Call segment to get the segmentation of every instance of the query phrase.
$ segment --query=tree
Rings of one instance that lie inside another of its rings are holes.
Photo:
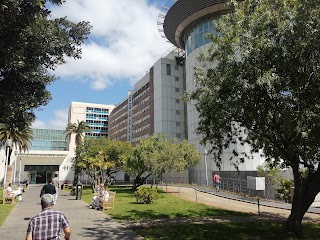
[[[61,18],[53,19],[50,14],[50,10],[46,7],[49,3],[60,5],[64,0],[3,0],[0,4],[0,95],[1,102],[0,109],[0,123],[10,123],[11,119],[17,120],[17,116],[19,116],[19,121],[28,122],[30,117],[34,119],[33,110],[47,104],[51,98],[50,93],[46,90],[46,86],[55,80],[55,76],[51,74],[48,70],[53,70],[59,65],[65,63],[65,57],[72,57],[76,59],[81,58],[81,45],[87,37],[91,28],[88,22],[73,23],[65,18]]]
[[[106,147],[102,152],[104,156],[105,161],[107,161],[110,163],[110,167],[107,168],[106,173],[107,177],[110,183],[110,178],[113,174],[117,174],[120,170],[124,170],[124,166],[126,165],[128,160],[132,155],[132,147],[131,143],[118,140],[109,140],[109,142]]]
[[[213,145],[212,150],[216,161],[221,161],[220,152],[231,143],[250,144],[255,153],[261,148],[265,157],[276,165],[280,163],[284,167],[290,166],[293,170],[295,189],[291,213],[283,227],[285,231],[301,236],[302,232],[301,222],[305,213],[312,203],[320,190],[320,171],[318,167],[320,152],[320,67],[320,0],[245,0],[238,6],[234,0],[229,5],[232,12],[223,16],[215,23],[218,34],[210,37],[213,43],[207,54],[202,54],[199,58],[200,62],[209,61],[208,67],[196,67],[196,80],[197,88],[187,96],[191,100],[195,100],[200,119],[198,133],[203,134],[203,143],[209,142]],[[307,175],[301,172],[302,167],[307,168]],[[246,156],[241,156],[241,160],[245,160]]]
[[[281,169],[277,166],[272,165],[274,164],[268,164],[270,163],[266,162],[264,164],[257,167],[258,175],[261,177],[265,177],[266,183],[265,196],[268,196],[269,190],[269,188],[267,187],[271,186],[276,190],[280,188],[280,182],[285,179],[281,176]]]
[[[131,155],[131,149],[132,147],[130,143],[125,142],[117,140],[113,141],[104,137],[100,137],[96,138],[85,138],[84,143],[80,145],[77,149],[78,160],[77,163],[78,167],[86,173],[90,180],[93,193],[97,185],[98,187],[100,183],[107,183],[111,175],[116,173],[122,169],[127,160]]]
[[[74,161],[74,179],[73,184],[77,184],[80,171],[79,167],[78,166],[77,161],[79,157],[77,149],[81,144],[84,137],[85,132],[90,129],[90,128],[85,121],[81,121],[77,120],[77,123],[69,123],[66,128],[65,132],[66,134],[66,138],[69,138],[69,143],[71,139],[71,137],[74,133],[75,135],[76,155]]]
[[[131,158],[127,161],[126,171],[131,175],[135,175],[136,177],[133,185],[133,189],[136,190],[139,186],[143,184],[146,179],[152,175],[159,177],[172,170],[179,172],[183,171],[189,166],[198,164],[201,158],[199,154],[196,150],[194,146],[186,141],[186,140],[180,143],[174,140],[170,141],[163,135],[153,136],[140,140],[139,144],[133,149],[133,153]]]
[[[12,123],[11,125],[1,124],[0,125],[0,141],[3,145],[6,143],[7,139],[11,139],[16,149],[19,149],[20,152],[28,150],[31,144],[31,140],[33,139],[33,134],[31,129],[29,126],[19,125]],[[10,158],[12,151],[12,147],[9,151],[8,161],[8,165],[10,165]]]

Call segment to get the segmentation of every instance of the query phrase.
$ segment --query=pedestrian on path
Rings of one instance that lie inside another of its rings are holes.
[[[54,185],[53,187],[52,180],[53,179],[48,179],[48,184],[44,185],[41,191],[40,196],[41,197],[45,194],[50,194],[55,195],[56,193],[56,189]]]
[[[56,192],[54,196],[55,196],[55,200],[54,203],[55,205],[57,200],[59,188],[59,181],[58,174],[55,174],[55,176],[52,180],[52,184],[55,186]]]
[[[214,175],[214,179],[213,179],[215,184],[216,190],[218,193],[220,189],[220,177],[216,172]]]
[[[33,217],[29,222],[27,231],[26,240],[34,240],[55,239],[60,240],[60,234],[62,228],[65,236],[64,240],[70,240],[71,230],[69,226],[69,222],[63,212],[53,210],[52,208],[54,204],[54,196],[51,194],[44,194],[41,198],[41,203],[42,209],[41,213]]]

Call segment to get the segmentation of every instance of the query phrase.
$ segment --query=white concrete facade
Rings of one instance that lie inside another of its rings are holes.
[[[87,123],[90,127],[94,128],[96,126],[94,125],[101,126],[106,126],[107,130],[106,134],[102,134],[107,137],[108,135],[108,117],[112,110],[114,109],[115,105],[95,104],[96,103],[75,102],[71,102],[71,104],[69,108],[68,117],[68,123],[77,123],[77,121],[83,121]],[[108,111],[108,113],[103,115],[104,116],[90,117],[89,118],[88,114],[95,114],[95,112],[90,110],[89,109],[89,108],[94,109],[103,109]],[[75,134],[72,134],[70,139],[68,141],[68,146],[70,151],[74,151],[76,146],[75,145]],[[87,122],[89,121],[94,121],[91,123]]]
[[[171,4],[163,7],[164,13],[158,15],[162,26],[160,33],[164,34],[168,41],[180,48],[184,49],[186,53],[185,68],[186,91],[190,92],[196,89],[194,78],[194,67],[199,65],[197,58],[199,57],[201,52],[207,52],[210,45],[210,41],[206,36],[207,33],[216,34],[216,30],[212,21],[215,19],[228,12],[228,8],[225,4],[227,0],[213,0],[203,1],[182,0],[178,1],[170,1]],[[203,146],[200,144],[202,137],[196,133],[199,123],[199,115],[195,107],[194,102],[187,102],[187,139],[196,146],[197,150],[202,154],[202,160],[200,165],[191,168],[189,172],[190,182],[200,184],[206,183],[206,177],[208,175],[209,185],[212,185],[212,173],[218,171],[225,176],[237,178],[238,173],[232,163],[237,162],[239,159],[233,156],[232,152],[234,149],[247,154],[251,157],[250,148],[248,145],[243,146],[235,144],[224,150],[222,154],[222,160],[221,169],[218,169],[211,155],[205,155],[205,150],[211,150],[210,145]],[[257,170],[257,166],[263,164],[264,160],[259,154],[253,154],[252,159],[245,160],[245,163],[238,165],[240,172],[251,174]],[[207,62],[207,68],[211,63]],[[231,162],[229,158],[233,158]]]
[[[57,151],[35,150],[31,150],[24,153],[20,153],[16,156],[12,152],[11,159],[11,166],[13,166],[13,174],[15,174],[15,183],[27,179],[31,184],[36,183],[36,178],[39,178],[39,171],[37,176],[36,172],[31,170],[27,170],[26,168],[34,166],[38,166],[42,165],[45,169],[47,165],[48,166],[56,166],[58,170],[46,171],[46,176],[41,176],[45,178],[41,183],[46,182],[48,178],[53,178],[54,174],[58,174],[60,182],[63,182],[68,179],[73,180],[72,160],[75,154],[71,151]],[[0,177],[1,181],[3,181],[5,169],[5,164],[6,158],[4,149],[1,149],[0,154]]]
[[[184,66],[177,65],[176,60],[177,55],[175,52],[171,52],[166,58],[160,58],[154,65],[154,134],[163,133],[169,138],[172,139],[176,138],[182,140],[186,138],[185,123],[186,123],[184,102],[182,99],[184,91]],[[166,71],[170,68],[170,74]]]
[[[197,182],[200,180],[202,183],[205,182],[205,149],[209,150],[211,148],[209,144],[205,146],[200,144],[202,137],[195,132],[198,126],[199,120],[199,115],[196,109],[194,104],[189,102],[187,105],[188,140],[195,145],[197,149],[202,155],[202,160],[200,165],[193,167],[190,176],[192,182]],[[239,157],[234,157],[232,152],[234,149],[240,152],[245,152],[251,157],[249,145],[242,146],[239,144],[234,144],[223,151],[222,156],[222,160],[221,169],[218,169],[212,155],[207,155],[207,168],[209,179],[209,185],[212,185],[212,172],[217,172],[234,171],[236,176],[236,170],[232,163],[239,161]],[[186,91],[190,92],[191,91],[195,90],[196,87],[194,79],[194,66],[199,65],[197,58],[201,52],[206,51],[211,44],[206,44],[192,51],[188,56],[186,60]],[[261,157],[259,153],[255,153],[257,154],[253,154],[253,159],[249,159],[245,161],[245,163],[239,165],[239,171],[256,171],[258,166],[264,164],[264,158]],[[231,162],[229,159],[233,158]]]

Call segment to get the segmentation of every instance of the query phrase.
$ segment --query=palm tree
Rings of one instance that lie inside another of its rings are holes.
[[[65,132],[66,134],[66,138],[70,138],[68,139],[70,140],[72,134],[75,134],[75,141],[76,149],[81,145],[85,132],[90,129],[90,128],[85,121],[81,121],[77,120],[77,123],[69,123],[66,128]],[[78,155],[77,157],[77,150],[76,153],[74,168],[74,186],[78,181],[78,176],[80,172],[80,170],[77,164]]]
[[[15,125],[14,123],[12,124],[0,124],[0,142],[5,143],[7,139],[11,139],[16,149],[17,149],[21,152],[24,151],[24,152],[28,150],[31,145],[31,141],[33,138],[33,134],[31,129],[30,126],[21,126]],[[10,149],[8,159],[8,165],[10,165],[10,158],[12,151],[12,149]]]

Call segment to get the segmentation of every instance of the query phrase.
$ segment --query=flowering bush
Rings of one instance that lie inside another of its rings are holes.
[[[155,202],[159,197],[159,192],[158,194],[157,189],[153,188],[141,187],[135,192],[135,195],[137,202],[146,204],[150,204]]]

